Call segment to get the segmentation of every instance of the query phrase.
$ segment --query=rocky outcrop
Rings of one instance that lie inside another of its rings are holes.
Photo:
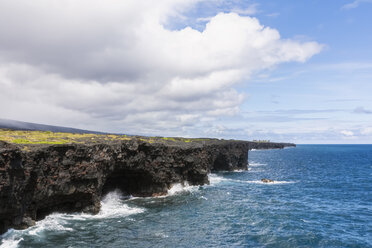
[[[262,177],[261,182],[266,183],[274,183],[275,181],[270,179],[264,178],[263,179]]]
[[[38,220],[55,211],[70,212],[82,211],[95,214],[99,211],[102,195],[116,188],[129,195],[138,196],[153,196],[166,194],[168,190],[173,184],[187,182],[191,185],[201,185],[209,183],[207,174],[213,171],[247,169],[248,149],[259,149],[260,145],[250,142],[213,140],[188,143],[182,142],[171,144],[145,142],[137,139],[112,143],[89,144],[47,145],[33,145],[26,150],[21,146],[17,146],[0,141],[0,234],[12,227],[21,229],[33,225]],[[274,147],[267,145],[271,148],[282,148],[282,145]]]
[[[255,149],[282,149],[288,147],[295,147],[296,145],[292,143],[283,143],[265,142],[248,142],[249,144],[249,148],[250,150]]]

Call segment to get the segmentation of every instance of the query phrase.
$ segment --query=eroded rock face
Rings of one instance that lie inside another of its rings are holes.
[[[201,185],[209,183],[207,174],[212,171],[229,170],[246,170],[248,162],[248,151],[252,146],[251,142],[235,141],[221,141],[215,140],[208,142],[170,145],[144,142],[137,139],[111,144],[101,144],[43,145],[35,146],[29,151],[23,151],[20,147],[0,141],[0,234],[12,227],[20,229],[33,225],[38,220],[55,211],[68,212],[82,211],[92,213],[99,213],[101,196],[114,189],[118,188],[126,194],[136,196],[152,196],[166,194],[172,184],[187,182],[191,185]]]
[[[165,194],[172,184],[186,181],[192,185],[200,185],[208,183],[208,174],[215,164],[228,164],[225,170],[238,168],[247,169],[247,143],[236,144],[232,142],[225,144],[206,145],[200,144],[189,146],[167,146],[163,144],[152,144],[136,140],[114,144],[82,145],[60,145],[42,146],[29,152],[23,152],[19,147],[2,142],[0,144],[0,234],[10,227],[19,228],[24,228],[33,224],[35,220],[43,218],[48,214],[55,211],[71,212],[80,211],[96,213],[100,210],[100,201],[102,194],[119,187],[127,195],[140,196],[148,196]],[[232,148],[234,155],[231,159],[228,154]],[[241,149],[241,153],[237,152]]]

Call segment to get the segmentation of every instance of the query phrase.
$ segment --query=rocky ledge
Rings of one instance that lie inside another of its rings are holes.
[[[99,212],[101,199],[104,194],[116,188],[128,195],[139,196],[151,196],[164,195],[173,184],[186,182],[191,185],[199,185],[208,184],[208,173],[215,171],[247,170],[248,161],[248,149],[261,149],[282,148],[286,146],[294,146],[293,144],[273,143],[261,143],[241,141],[207,139],[183,140],[146,140],[134,137],[129,139],[110,140],[104,139],[99,142],[83,142],[67,144],[38,144],[26,145],[16,144],[0,141],[0,234],[11,228],[22,229],[33,225],[38,220],[55,211],[68,212],[84,211],[94,214]]]

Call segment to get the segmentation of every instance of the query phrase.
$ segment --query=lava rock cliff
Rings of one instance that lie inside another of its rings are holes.
[[[174,183],[187,183],[191,185],[199,185],[208,184],[208,172],[219,171],[246,170],[248,163],[248,149],[259,149],[282,148],[293,144],[269,143],[260,143],[241,141],[212,140],[188,143],[180,142],[172,144],[146,142],[135,138],[130,140],[111,143],[89,144],[37,145],[33,145],[32,149],[26,150],[20,146],[0,141],[0,234],[11,228],[22,229],[34,225],[35,221],[43,218],[53,212],[76,212],[81,211],[94,214],[100,211],[100,200],[105,193],[118,188],[125,194],[135,196],[153,196],[164,195]]]

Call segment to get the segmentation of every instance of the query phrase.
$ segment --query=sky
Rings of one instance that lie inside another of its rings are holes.
[[[210,137],[225,139],[264,140],[302,144],[353,144],[372,143],[372,0],[259,0],[155,0],[0,0],[0,118],[108,132],[157,136]]]

